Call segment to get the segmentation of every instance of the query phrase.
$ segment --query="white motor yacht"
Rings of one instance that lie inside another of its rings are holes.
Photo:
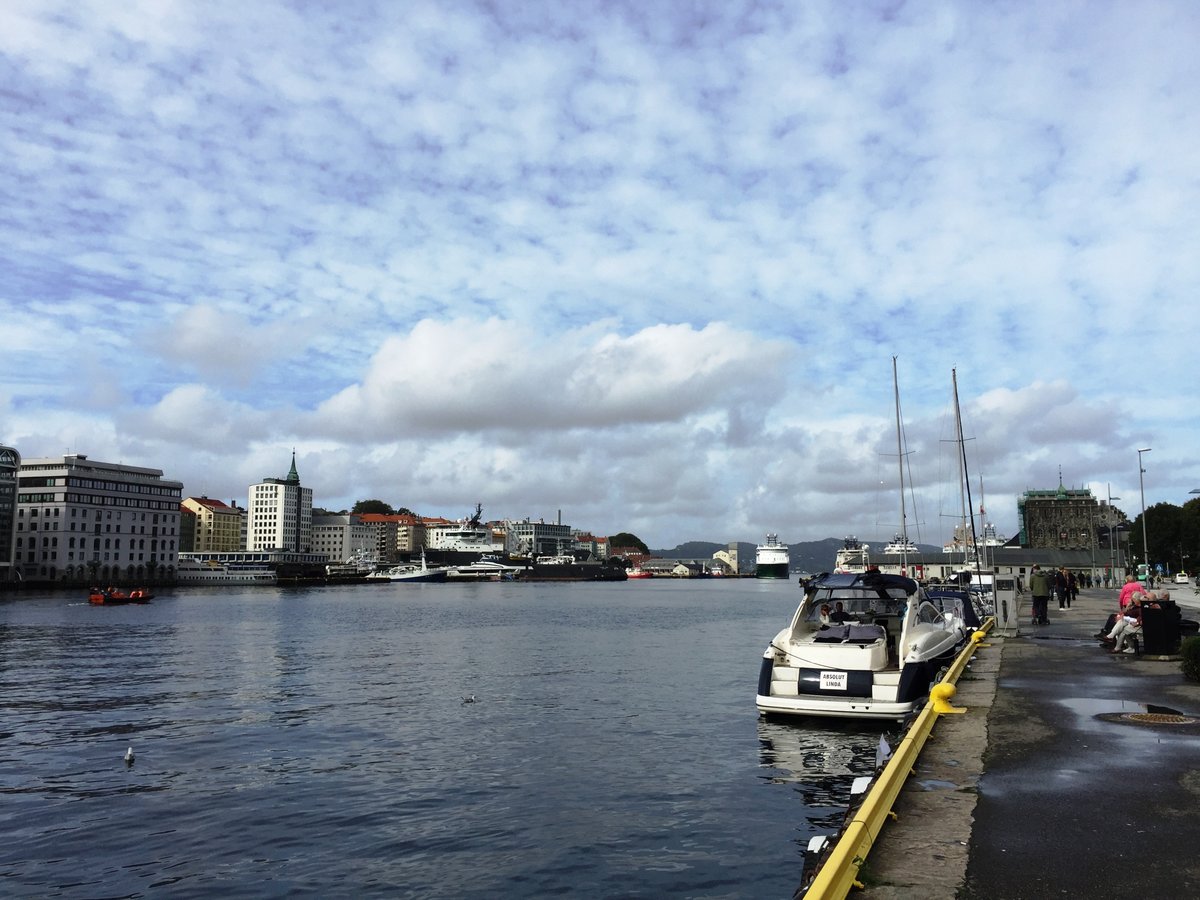
[[[968,633],[959,617],[941,612],[916,581],[903,576],[869,572],[824,574],[810,581],[789,625],[772,638],[763,655],[756,702],[760,714],[886,719],[903,719],[923,700],[941,668],[952,661]]]

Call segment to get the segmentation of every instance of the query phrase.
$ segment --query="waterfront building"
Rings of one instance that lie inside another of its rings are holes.
[[[726,549],[717,551],[713,554],[713,560],[722,567],[723,571],[728,574],[739,574],[738,546],[736,542],[730,542]]]
[[[18,478],[20,463],[20,454],[13,448],[0,445],[0,583],[11,581],[15,576],[14,561],[16,529],[16,502],[18,490]]]
[[[363,513],[359,517],[362,523],[372,530],[372,546],[378,559],[382,561],[394,561],[400,558],[408,558],[425,546],[425,527],[422,520],[414,516],[406,514]]]
[[[312,490],[301,485],[293,452],[290,470],[285,478],[266,478],[249,488],[247,511],[247,538],[245,549],[252,552],[278,550],[300,553],[311,553],[312,527]]]
[[[572,556],[576,547],[569,526],[558,523],[547,523],[542,520],[535,522],[528,519],[521,522],[508,522],[506,541],[506,552],[510,555],[533,558],[541,556]]]
[[[19,465],[13,566],[17,576],[26,581],[54,581],[128,584],[173,577],[178,551],[182,482],[164,479],[162,470],[89,460],[85,454],[70,454],[60,457],[24,459]]]
[[[572,533],[575,543],[576,551],[588,554],[590,559],[604,561],[608,559],[608,541],[606,537],[597,537],[588,532],[575,529]]]
[[[358,556],[376,555],[375,530],[372,526],[363,522],[359,514],[326,514],[313,516],[312,533],[312,551],[321,555],[331,563],[339,563]]]
[[[919,579],[938,581],[950,580],[963,570],[1016,576],[1024,582],[1034,564],[1050,569],[1064,567],[1094,584],[1120,583],[1128,566],[1127,532],[1121,520],[1124,516],[1106,503],[1095,498],[1090,489],[1067,489],[1061,481],[1056,490],[1028,490],[1018,501],[1019,534],[1001,544],[993,528],[985,524],[977,560],[971,551],[970,540],[961,540],[941,554],[920,552],[904,554],[885,552],[871,555],[870,562],[885,573],[910,575]],[[956,529],[956,537],[967,533]]]
[[[221,501],[202,496],[183,499],[181,509],[191,516],[188,520],[193,532],[190,543],[185,537],[181,544],[182,551],[196,553],[238,551],[245,550],[244,538],[246,510],[234,504],[228,505]]]
[[[1100,516],[1100,504],[1089,489],[1066,489],[1060,480],[1057,490],[1028,490],[1018,501],[1018,517],[1020,528],[1020,546],[1032,548],[1069,550],[1089,549],[1095,539],[1096,523]]]
[[[180,512],[180,531],[179,550],[180,554],[192,552],[195,546],[196,518],[195,513],[181,505]]]

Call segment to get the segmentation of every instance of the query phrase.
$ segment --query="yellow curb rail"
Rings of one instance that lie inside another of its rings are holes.
[[[949,713],[965,713],[966,709],[951,707],[949,702],[956,691],[954,685],[986,635],[995,624],[995,618],[988,618],[960,653],[942,679],[931,690],[929,700],[909,729],[845,828],[804,895],[804,900],[841,900],[848,895],[852,887],[863,888],[857,877],[886,820],[894,817],[893,806],[906,780],[914,771],[916,761],[939,715]]]

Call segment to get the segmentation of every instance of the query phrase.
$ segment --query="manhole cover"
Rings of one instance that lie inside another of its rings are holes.
[[[1125,714],[1125,718],[1135,722],[1147,724],[1180,725],[1188,725],[1197,723],[1197,719],[1179,714],[1149,713],[1135,713]]]
[[[1143,712],[1135,713],[1117,713],[1103,714],[1097,717],[1107,721],[1133,724],[1150,725],[1184,726],[1197,724],[1200,720],[1194,717],[1173,713]]]

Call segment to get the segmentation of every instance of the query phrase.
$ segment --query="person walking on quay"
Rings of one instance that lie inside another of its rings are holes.
[[[1067,571],[1067,578],[1068,583],[1067,590],[1067,608],[1070,608],[1074,599],[1078,597],[1080,579],[1074,571]]]
[[[1032,606],[1033,624],[1044,625],[1049,624],[1048,615],[1048,607],[1051,590],[1051,579],[1036,563],[1031,570],[1029,585],[1032,597]]]
[[[1068,580],[1065,567],[1060,566],[1058,570],[1054,573],[1054,586],[1058,601],[1058,608],[1061,610],[1069,606],[1069,580]]]

